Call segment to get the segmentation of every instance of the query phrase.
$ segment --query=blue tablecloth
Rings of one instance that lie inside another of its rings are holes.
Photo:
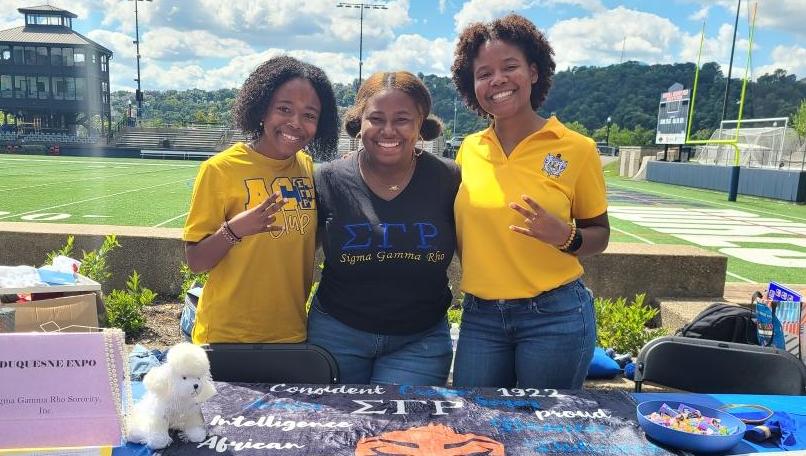
[[[637,403],[653,400],[681,401],[692,404],[715,408],[728,404],[754,404],[761,405],[776,411],[781,411],[806,418],[806,396],[745,395],[735,394],[704,394],[682,393],[633,393],[633,397]],[[739,454],[782,451],[777,447],[767,443],[759,444],[744,440],[727,454]],[[149,456],[153,453],[142,445],[128,444],[113,450],[113,456]],[[132,389],[135,400],[144,394],[143,385],[139,382],[132,382]]]
[[[729,404],[751,404],[764,406],[774,411],[784,412],[806,418],[806,396],[755,395],[737,394],[704,394],[682,393],[632,393],[637,402],[657,400],[677,401],[714,408]],[[744,440],[727,454],[736,454],[783,451],[776,446],[768,443],[760,444]]]

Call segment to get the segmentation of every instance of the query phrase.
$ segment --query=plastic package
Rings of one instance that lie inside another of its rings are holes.
[[[29,266],[0,266],[0,288],[18,288],[40,286],[42,286],[46,284],[41,280],[36,268]]]
[[[81,262],[72,258],[63,255],[59,255],[54,258],[52,262],[52,270],[59,272],[68,273],[74,273],[78,272]]]

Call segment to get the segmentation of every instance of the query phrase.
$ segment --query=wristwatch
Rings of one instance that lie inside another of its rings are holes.
[[[572,254],[576,252],[581,246],[583,241],[582,234],[582,229],[577,228],[574,233],[573,239],[570,243],[567,248],[560,250],[566,253]]]

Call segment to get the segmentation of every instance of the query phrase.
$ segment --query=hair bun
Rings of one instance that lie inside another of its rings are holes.
[[[430,141],[435,139],[440,136],[443,127],[441,121],[437,117],[433,116],[428,116],[423,122],[420,129],[420,135],[424,141]]]
[[[344,127],[347,134],[352,138],[356,138],[360,132],[361,126],[361,121],[359,117],[355,115],[355,114],[352,110],[348,110],[345,114],[344,121]]]

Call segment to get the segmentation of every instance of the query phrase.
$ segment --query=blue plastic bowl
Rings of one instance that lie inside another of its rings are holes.
[[[743,438],[746,428],[745,424],[739,419],[728,413],[703,406],[685,403],[683,404],[698,410],[705,416],[720,419],[722,425],[736,430],[730,435],[700,435],[671,429],[655,423],[646,418],[650,414],[659,410],[662,404],[666,404],[673,409],[677,409],[681,402],[671,401],[649,401],[638,404],[637,409],[637,418],[641,427],[645,432],[647,436],[660,443],[676,449],[707,453],[726,451],[735,446]]]

